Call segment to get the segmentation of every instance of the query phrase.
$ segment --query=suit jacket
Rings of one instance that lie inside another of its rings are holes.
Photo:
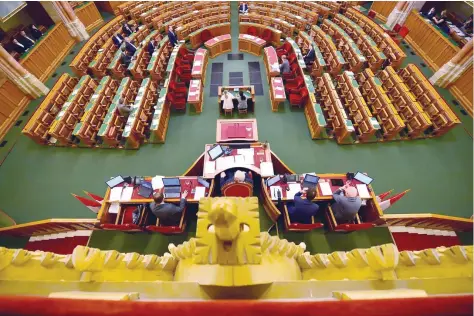
[[[116,34],[114,35],[113,35],[112,39],[114,43],[117,47],[120,47],[123,41],[123,36],[122,39],[120,34]]]
[[[343,222],[347,222],[352,221],[359,210],[361,206],[361,197],[347,197],[342,194],[342,190],[338,189],[333,193],[333,197],[336,202],[331,206],[336,220]]]
[[[156,47],[151,41],[148,44],[147,49],[150,56],[152,55]]]
[[[130,27],[126,24],[125,23],[122,27],[122,31],[127,35],[125,36],[130,36],[133,32]]]
[[[165,226],[177,226],[179,225],[183,210],[186,204],[186,199],[180,199],[180,205],[178,206],[169,203],[157,204],[153,202],[149,205],[152,212],[159,220],[160,225]]]
[[[294,197],[294,204],[288,204],[288,211],[291,221],[302,223],[311,223],[311,217],[315,215],[319,209],[319,206],[311,201],[302,198],[299,191]]]
[[[176,34],[174,32],[168,31],[168,37],[171,44],[172,45],[174,46],[177,45],[178,41]]]
[[[23,54],[27,49],[24,45],[23,47],[14,43],[13,42],[12,46],[14,50],[20,54]]]
[[[303,58],[308,60],[310,61],[314,61],[315,59],[315,52],[314,48],[311,48],[308,52],[306,56]]]
[[[32,35],[35,39],[39,39],[43,34],[42,32],[36,29],[31,28],[30,30]]]
[[[282,73],[286,73],[291,72],[291,70],[290,65],[288,60],[285,60],[280,66],[280,72]]]
[[[22,44],[28,49],[34,45],[34,41],[31,40],[25,37],[20,35],[18,39],[18,41]]]
[[[125,47],[127,51],[133,54],[135,54],[136,50],[137,50],[136,46],[131,43],[125,42]]]
[[[248,10],[248,5],[246,4],[241,4],[239,7],[239,11],[242,12],[247,12]]]

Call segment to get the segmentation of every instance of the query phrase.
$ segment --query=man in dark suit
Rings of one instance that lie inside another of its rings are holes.
[[[126,36],[130,36],[133,32],[127,23],[123,23],[122,26],[122,30],[125,34]]]
[[[125,48],[127,51],[133,55],[136,52],[137,48],[130,40],[127,36],[124,40],[125,42]]]
[[[150,56],[154,53],[155,50],[157,45],[156,40],[157,39],[151,39],[148,44],[147,49],[148,52]]]
[[[239,12],[244,14],[248,13],[248,5],[244,2],[242,2],[239,6]]]
[[[178,40],[176,34],[174,33],[173,26],[169,26],[168,31],[168,37],[170,42],[172,46],[176,46],[178,44]]]
[[[164,196],[162,190],[161,192],[153,194],[153,198],[154,202],[150,203],[149,206],[151,211],[159,220],[159,224],[165,226],[175,226],[179,225],[182,214],[186,204],[186,199],[188,192],[184,191],[182,194],[179,207],[173,204],[168,203],[164,203]]]
[[[306,64],[312,64],[314,61],[316,56],[315,55],[315,51],[313,46],[311,44],[311,48],[310,49],[304,57],[304,60]]]
[[[316,192],[314,188],[305,189],[295,194],[293,203],[288,203],[287,206],[289,215],[292,222],[303,223],[311,223],[311,217],[315,215],[319,211],[319,206],[311,201],[316,197]],[[304,200],[302,197],[303,193],[306,193],[306,197]]]
[[[24,31],[21,31],[19,36],[18,41],[22,44],[28,49],[32,47],[34,45],[35,41],[29,37],[28,37]]]
[[[114,43],[117,47],[120,47],[124,39],[122,35],[119,33],[113,35],[112,39]]]
[[[26,52],[27,48],[17,40],[15,39],[13,39],[12,43],[12,47],[14,50],[20,54],[22,54]]]
[[[30,26],[30,30],[31,34],[32,35],[34,39],[38,40],[43,34],[41,31],[39,31],[37,27],[33,24]]]
[[[129,64],[130,65],[132,58],[129,54],[125,49],[126,48],[122,48],[121,59],[122,64],[126,67],[128,68]]]

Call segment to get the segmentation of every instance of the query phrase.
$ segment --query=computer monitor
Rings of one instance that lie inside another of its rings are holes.
[[[140,184],[140,185],[138,194],[143,197],[147,198],[151,197],[150,196],[153,192],[152,184],[149,182],[145,182],[145,181]]]
[[[278,175],[276,176],[275,176],[271,178],[270,177],[267,181],[267,186],[271,186],[278,182],[280,180],[280,176]]]
[[[163,183],[165,187],[174,186],[180,186],[180,183],[179,178],[163,178]]]
[[[224,154],[224,151],[221,145],[215,145],[215,146],[210,149],[209,149],[207,153],[208,153],[211,160],[215,160]]]
[[[353,178],[367,185],[371,183],[373,180],[373,178],[371,178],[368,176],[360,172],[357,172]]]
[[[106,182],[107,185],[111,188],[113,188],[118,185],[124,182],[124,180],[122,176],[118,176],[114,178],[113,178]]]

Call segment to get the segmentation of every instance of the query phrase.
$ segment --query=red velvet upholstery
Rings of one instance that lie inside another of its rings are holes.
[[[286,55],[287,55],[291,52],[292,48],[291,44],[289,42],[285,42],[282,46],[276,49],[277,54],[278,58],[281,58],[281,56]]]
[[[176,72],[180,80],[188,83],[191,79],[191,70],[181,67],[177,67],[176,70]]]
[[[289,73],[283,73],[282,76],[284,80],[293,79],[297,78],[296,77],[301,75],[300,73],[300,69],[298,64],[297,63],[295,64],[291,64],[290,66],[291,72]]]
[[[158,221],[157,225],[149,225],[145,227],[146,230],[152,232],[158,232],[164,234],[179,234],[184,232],[186,225],[185,219],[186,213],[187,208],[185,207],[183,210],[181,217],[180,224],[177,226],[164,226],[160,225]]]
[[[186,60],[181,59],[178,57],[175,61],[176,66],[178,67],[182,67],[183,69],[191,71],[191,65],[190,63],[185,61]]]
[[[368,17],[372,19],[374,19],[376,16],[376,12],[372,10],[371,9],[368,13]]]
[[[288,79],[285,83],[285,88],[286,94],[290,94],[291,92],[296,93],[298,93],[297,92],[293,90],[298,90],[304,86],[304,81],[303,77],[299,76],[294,79]]]
[[[310,231],[316,229],[324,228],[324,224],[323,223],[315,222],[314,215],[312,218],[312,223],[308,224],[304,223],[291,222],[291,220],[289,216],[287,207],[288,206],[284,205],[282,213],[284,217],[284,222],[286,230],[287,231],[300,231],[298,232],[306,231]]]
[[[398,33],[401,38],[405,38],[408,33],[409,33],[409,29],[405,26],[402,26],[399,32],[400,33]]]
[[[300,93],[292,93],[289,95],[290,105],[293,106],[303,107],[306,103],[309,95],[308,92],[309,91],[305,88],[303,89],[301,89]]]
[[[186,108],[186,101],[185,97],[179,96],[173,93],[168,93],[167,96],[167,100],[171,103],[172,107],[176,109],[177,110],[185,110]]]
[[[224,185],[221,190],[222,191],[222,195],[228,197],[248,197],[253,196],[253,185],[247,182],[231,182]]]
[[[179,82],[179,83],[174,81],[170,81],[168,86],[170,90],[174,93],[186,94],[187,93],[187,89],[184,83],[183,82]]]
[[[271,43],[272,39],[272,32],[268,29],[264,29],[262,33],[261,38],[267,42],[267,43]]]
[[[288,59],[291,65],[292,64],[294,63],[297,62],[297,58],[296,54],[292,53],[291,52],[288,58]]]
[[[341,224],[334,227],[333,231],[338,232],[346,232],[346,233],[360,230],[369,229],[376,226],[372,223],[362,223],[360,224]]]
[[[183,46],[179,49],[178,53],[179,57],[184,60],[186,61],[193,62],[194,58],[194,53],[190,52]]]
[[[392,35],[392,37],[397,35],[401,28],[401,25],[397,23],[391,31],[387,31],[387,32],[391,37]]]
[[[210,31],[206,29],[202,31],[200,36],[203,43],[213,38],[213,37]]]
[[[247,34],[254,36],[258,36],[258,33],[256,28],[252,26],[250,26],[247,31]]]
[[[131,232],[138,232],[143,230],[137,225],[133,224],[129,223],[131,224],[101,224],[100,227],[101,229],[108,230],[117,230]]]

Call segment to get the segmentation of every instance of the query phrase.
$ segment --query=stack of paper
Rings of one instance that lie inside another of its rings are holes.
[[[131,200],[133,192],[133,187],[131,186],[124,188],[121,195],[120,201],[122,202],[126,202]]]
[[[110,193],[109,200],[110,201],[120,201],[121,195],[122,195],[123,187],[115,187],[113,188],[112,188]]]
[[[154,176],[156,177],[152,178],[152,182],[151,180],[153,190],[155,190],[163,188],[164,186],[162,179],[165,177],[161,176]]]
[[[289,191],[287,191],[286,195],[288,199],[293,199],[295,195],[296,194],[301,191],[301,185],[298,183],[290,183],[289,185],[288,183]]]
[[[118,214],[118,213],[120,209],[120,204],[117,202],[113,202],[115,203],[111,203],[110,207],[109,205],[108,213],[113,214]]]
[[[360,198],[369,198],[371,197],[366,184],[358,184],[356,185],[359,195]]]
[[[244,155],[238,155],[234,156],[235,158],[235,164],[238,165],[243,165],[245,164],[245,160]]]
[[[216,164],[215,161],[209,161],[205,163],[204,168],[204,174],[211,174],[215,173],[216,168]]]
[[[194,200],[199,200],[203,197],[205,197],[205,189],[207,188],[203,187],[196,187],[195,190],[194,196]]]
[[[252,165],[256,164],[254,162],[254,155],[252,154],[245,154],[243,155],[244,159],[244,163],[247,165]]]
[[[331,196],[333,194],[329,182],[319,182],[319,186],[323,196]]]
[[[278,198],[278,192],[280,192],[281,199],[282,197],[283,199],[283,195],[282,190],[280,186],[271,186],[270,189],[272,200],[277,200]]]
[[[273,164],[270,162],[261,162],[260,165],[261,176],[264,177],[272,176],[274,175]]]

